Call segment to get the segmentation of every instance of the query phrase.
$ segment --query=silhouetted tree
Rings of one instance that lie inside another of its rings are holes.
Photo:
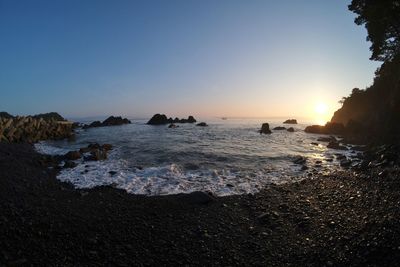
[[[349,6],[349,10],[357,14],[355,21],[356,25],[361,25],[365,24],[368,34],[367,40],[372,42],[370,50],[372,51],[371,59],[379,61],[391,61],[395,56],[400,54],[400,0],[353,0]]]

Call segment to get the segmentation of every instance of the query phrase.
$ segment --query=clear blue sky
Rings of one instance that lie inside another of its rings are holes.
[[[160,112],[175,116],[192,115],[200,116],[309,116],[315,103],[324,102],[333,110],[342,96],[348,95],[353,87],[364,87],[370,84],[378,64],[368,60],[370,55],[365,29],[353,23],[354,15],[347,10],[348,1],[308,0],[245,1],[225,0],[142,1],[104,0],[25,0],[0,0],[0,109],[15,114],[29,114],[56,111],[67,117],[80,117],[112,114],[141,117]]]

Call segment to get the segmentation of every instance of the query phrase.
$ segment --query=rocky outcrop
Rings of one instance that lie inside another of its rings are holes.
[[[186,119],[180,119],[176,117],[175,119],[169,118],[164,114],[155,114],[147,123],[147,124],[152,125],[161,125],[177,123],[195,123],[196,121],[196,119],[192,116],[190,116]]]
[[[282,123],[289,124],[297,124],[297,120],[295,119],[289,119],[287,120],[286,120]]]
[[[198,126],[204,127],[208,126],[205,122],[201,122],[195,125]]]
[[[309,133],[324,134],[344,134],[345,132],[345,128],[343,124],[342,123],[338,123],[328,122],[325,126],[317,125],[308,126],[305,128],[305,132]]]
[[[13,118],[15,117],[10,114],[6,112],[0,112],[0,118],[11,119],[9,118]]]
[[[99,127],[114,126],[122,125],[131,123],[131,121],[126,118],[123,118],[119,116],[117,117],[111,116],[102,122],[99,121],[95,121],[88,125],[84,125],[83,127],[84,129],[91,128]]]
[[[173,123],[172,123],[167,127],[170,128],[178,128],[179,126]]]
[[[269,128],[269,124],[267,123],[263,123],[260,132],[259,130],[260,134],[271,134],[271,130]]]
[[[37,119],[43,119],[47,121],[53,120],[58,121],[66,121],[66,119],[61,116],[61,115],[56,112],[52,112],[48,113],[45,113],[32,116],[32,118]]]
[[[274,127],[273,130],[286,130],[286,127],[278,126],[279,127]]]
[[[292,127],[290,127],[286,130],[289,132],[295,132],[295,129]]]
[[[147,123],[147,124],[152,125],[161,125],[170,123],[174,122],[172,120],[170,121],[165,114],[155,114]]]
[[[60,139],[69,138],[73,136],[72,122],[64,121],[57,121],[52,119],[46,120],[42,118],[37,119],[29,116],[25,117],[20,117],[19,116],[12,118],[0,118],[0,142],[26,142],[33,143],[41,140],[56,139]]]
[[[297,120],[295,119],[289,119],[283,122],[285,124],[297,124]]]

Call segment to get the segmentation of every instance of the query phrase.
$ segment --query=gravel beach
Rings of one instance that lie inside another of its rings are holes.
[[[223,197],[213,197],[203,193],[150,197],[128,194],[124,191],[110,187],[99,187],[88,190],[76,190],[72,185],[56,180],[57,161],[51,157],[38,154],[31,145],[0,143],[0,265],[11,266],[96,266],[103,265],[122,266],[177,265],[200,266],[218,266],[222,265],[243,266],[398,266],[400,258],[400,191],[399,168],[393,167],[383,170],[379,168],[370,169],[366,172],[340,171],[328,176],[317,176],[295,183],[271,186],[254,195],[239,195]]]

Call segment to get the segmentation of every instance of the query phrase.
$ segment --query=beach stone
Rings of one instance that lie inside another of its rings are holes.
[[[340,145],[340,143],[336,141],[330,141],[328,145],[327,144],[327,148],[335,149],[340,150],[347,150],[347,147]]]
[[[271,130],[269,128],[269,124],[267,123],[263,123],[260,132],[259,130],[260,134],[271,134]]]

